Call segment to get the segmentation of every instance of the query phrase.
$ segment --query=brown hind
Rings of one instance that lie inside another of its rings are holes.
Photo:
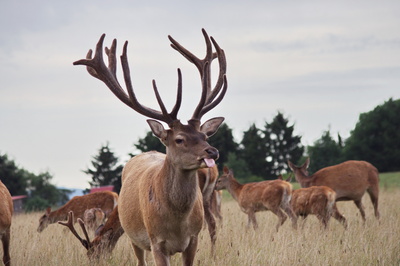
[[[377,169],[371,164],[365,161],[347,161],[340,164],[324,168],[309,176],[307,169],[310,163],[309,157],[302,166],[297,166],[288,160],[288,164],[294,173],[296,179],[300,184],[304,188],[312,186],[326,186],[332,188],[336,193],[336,201],[345,201],[352,200],[358,208],[365,223],[365,214],[364,207],[362,203],[362,198],[366,191],[367,191],[370,196],[373,205],[376,219],[379,219],[380,215],[378,209],[379,187],[379,174]]]

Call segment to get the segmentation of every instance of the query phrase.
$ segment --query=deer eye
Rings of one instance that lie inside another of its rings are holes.
[[[184,140],[180,138],[176,138],[178,139],[175,139],[175,143],[178,144],[182,144]]]

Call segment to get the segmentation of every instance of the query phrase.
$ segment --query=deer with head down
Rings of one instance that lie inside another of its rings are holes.
[[[222,174],[217,181],[215,188],[217,190],[226,189],[238,203],[242,211],[248,215],[248,228],[252,223],[255,230],[259,227],[258,226],[255,214],[256,212],[269,210],[275,214],[279,219],[276,227],[277,232],[279,228],[287,219],[286,213],[291,219],[293,228],[297,228],[297,218],[294,214],[290,205],[290,201],[292,193],[292,186],[290,183],[280,180],[263,181],[244,184],[240,184],[234,177],[233,171],[225,166]]]
[[[307,169],[310,163],[310,159],[308,158],[302,166],[297,166],[288,160],[288,164],[294,173],[296,180],[300,183],[301,187],[306,188],[312,186],[326,186],[332,189],[336,192],[336,201],[343,201],[352,200],[360,211],[362,219],[365,223],[365,212],[362,202],[362,198],[366,191],[367,191],[370,196],[374,209],[376,218],[379,218],[378,204],[379,192],[379,174],[377,169],[370,163],[363,161],[347,161],[340,164],[324,168],[309,176]]]
[[[145,116],[152,118],[147,121],[154,135],[167,147],[166,154],[155,152],[148,152],[134,157],[125,165],[122,175],[122,185],[118,203],[119,218],[123,229],[130,239],[139,265],[146,265],[144,250],[151,250],[156,265],[169,265],[170,256],[181,251],[184,265],[192,265],[197,248],[198,236],[203,224],[203,205],[201,192],[198,183],[197,169],[202,168],[213,167],[219,155],[218,150],[207,143],[207,138],[214,134],[225,118],[219,117],[211,119],[201,125],[200,121],[203,115],[212,109],[221,102],[227,89],[226,68],[226,61],[224,52],[212,38],[203,30],[207,48],[205,59],[199,59],[169,36],[171,46],[196,66],[200,74],[202,86],[201,98],[188,124],[182,124],[177,117],[181,102],[182,85],[181,72],[178,68],[178,86],[177,99],[172,111],[168,112],[161,98],[154,80],[153,87],[161,111],[152,109],[139,103],[133,90],[127,58],[127,41],[124,46],[121,61],[127,92],[120,86],[116,76],[116,39],[112,44],[110,49],[104,48],[108,59],[108,67],[104,64],[102,51],[105,34],[99,39],[93,59],[91,49],[86,58],[73,63],[77,65],[86,65],[89,73],[105,83],[110,90],[124,103],[137,112]],[[218,78],[215,86],[211,89],[211,77],[210,64],[217,57],[220,69]],[[165,129],[160,121],[165,122],[170,129]]]
[[[75,217],[74,221],[75,223],[77,218],[83,218],[84,214],[87,209],[96,208],[102,209],[107,216],[109,215],[117,204],[118,198],[118,194],[114,192],[108,191],[99,191],[101,192],[96,192],[85,195],[79,196],[74,197],[64,205],[55,211],[51,211],[50,207],[47,208],[45,214],[42,215],[39,220],[39,225],[37,229],[39,233],[43,231],[50,224],[65,220],[67,217],[69,212],[73,210]]]
[[[75,230],[74,225],[74,220],[75,220],[73,211],[69,211],[66,222],[62,221],[57,222],[62,225],[67,226],[70,230],[78,239],[81,243],[87,250],[87,255],[91,261],[98,260],[102,256],[109,254],[114,248],[119,239],[123,234],[124,232],[121,226],[118,213],[118,206],[116,206],[111,213],[107,219],[105,224],[98,227],[95,233],[95,238],[91,241],[84,222],[81,218],[77,218],[77,221],[80,225],[84,234],[85,239],[81,238],[77,231]]]
[[[0,237],[2,242],[3,248],[3,263],[7,266],[11,266],[11,259],[9,250],[10,248],[11,229],[11,225],[13,210],[13,202],[10,194],[6,186],[0,181]]]

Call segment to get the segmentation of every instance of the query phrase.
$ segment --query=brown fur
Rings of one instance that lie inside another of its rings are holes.
[[[347,223],[345,218],[340,213],[337,208],[335,200],[336,198],[336,194],[331,188],[324,186],[312,186],[310,187],[293,190],[291,202],[292,209],[297,216],[302,216],[305,218],[311,214],[316,216],[324,227],[326,229],[328,225],[331,215],[337,220],[343,224],[346,229],[347,227]]]
[[[236,181],[234,177],[233,172],[226,167],[224,167],[223,175],[219,178],[216,184],[216,190],[226,189],[238,203],[243,212],[245,212],[248,216],[248,228],[252,222],[254,230],[258,228],[255,214],[256,212],[269,210],[279,217],[279,221],[276,227],[276,231],[286,221],[287,217],[284,212],[289,216],[292,221],[292,226],[296,229],[297,219],[290,205],[290,200],[292,192],[292,187],[290,183],[280,180],[264,181],[245,184],[243,185]]]
[[[377,169],[370,163],[363,161],[347,161],[340,164],[324,168],[309,176],[307,171],[310,161],[309,157],[304,164],[299,167],[288,161],[288,164],[294,173],[296,179],[303,188],[313,186],[326,186],[332,188],[336,193],[336,201],[345,201],[350,200],[354,201],[360,212],[364,222],[365,220],[365,212],[362,203],[362,198],[366,191],[367,191],[370,196],[374,209],[376,218],[379,218],[378,204],[379,192],[379,174]]]
[[[10,231],[13,211],[13,204],[11,196],[8,190],[4,184],[0,180],[0,237],[2,242],[3,248],[3,261],[6,266],[11,266],[11,259],[9,250],[10,246],[11,230]]]
[[[100,226],[96,231],[96,235],[91,244],[87,254],[91,259],[96,258],[98,259],[101,255],[105,255],[113,250],[117,242],[124,232],[119,219],[118,206],[116,206],[108,218],[104,226]]]
[[[83,217],[83,220],[86,226],[89,230],[94,231],[105,222],[106,218],[106,215],[104,211],[100,208],[93,208],[85,210]]]
[[[207,224],[208,229],[211,240],[212,245],[211,246],[211,250],[212,254],[214,254],[216,238],[216,223],[213,210],[217,210],[213,206],[216,199],[214,194],[215,192],[214,188],[216,181],[218,177],[218,169],[216,165],[212,168],[207,168],[199,169],[198,171],[199,185],[202,192],[203,198],[204,217]]]
[[[99,208],[103,210],[107,216],[109,215],[117,204],[118,194],[114,192],[108,191],[103,191],[101,192],[97,192],[81,196],[76,196],[74,197],[64,205],[57,210],[51,212],[51,207],[47,208],[45,213],[39,220],[39,225],[37,230],[40,234],[49,224],[57,223],[55,222],[66,220],[68,215],[69,211],[73,211],[75,217],[74,224],[78,218],[83,219],[84,214],[87,209],[95,208]]]

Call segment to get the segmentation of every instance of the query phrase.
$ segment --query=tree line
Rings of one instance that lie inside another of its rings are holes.
[[[343,141],[341,135],[333,136],[330,130],[326,130],[312,145],[304,147],[301,142],[302,136],[294,134],[295,123],[289,123],[289,119],[281,112],[278,112],[271,122],[266,122],[262,128],[258,128],[254,123],[244,132],[241,140],[237,143],[232,135],[232,130],[226,123],[222,124],[216,134],[209,139],[209,144],[219,149],[220,157],[217,162],[220,172],[225,164],[235,172],[235,176],[242,182],[249,182],[270,179],[276,179],[277,175],[289,172],[287,164],[288,159],[297,164],[302,163],[306,157],[311,157],[310,174],[324,167],[348,160],[365,160],[376,166],[380,172],[400,171],[398,160],[400,153],[400,100],[390,99],[368,112],[360,114],[358,122],[350,133],[350,137]],[[47,172],[36,175],[18,167],[5,154],[0,156],[0,176],[2,181],[9,189],[12,195],[29,194],[27,209],[39,209],[65,201],[69,191],[56,189],[51,183],[52,175]],[[93,179],[89,183],[90,188],[106,185],[112,185],[117,193],[121,187],[121,175],[124,162],[119,159],[112,150],[108,142],[101,146],[96,155],[92,156],[91,166],[83,171]],[[131,157],[143,152],[154,150],[165,153],[165,146],[149,131],[132,146],[138,153],[130,153]]]

